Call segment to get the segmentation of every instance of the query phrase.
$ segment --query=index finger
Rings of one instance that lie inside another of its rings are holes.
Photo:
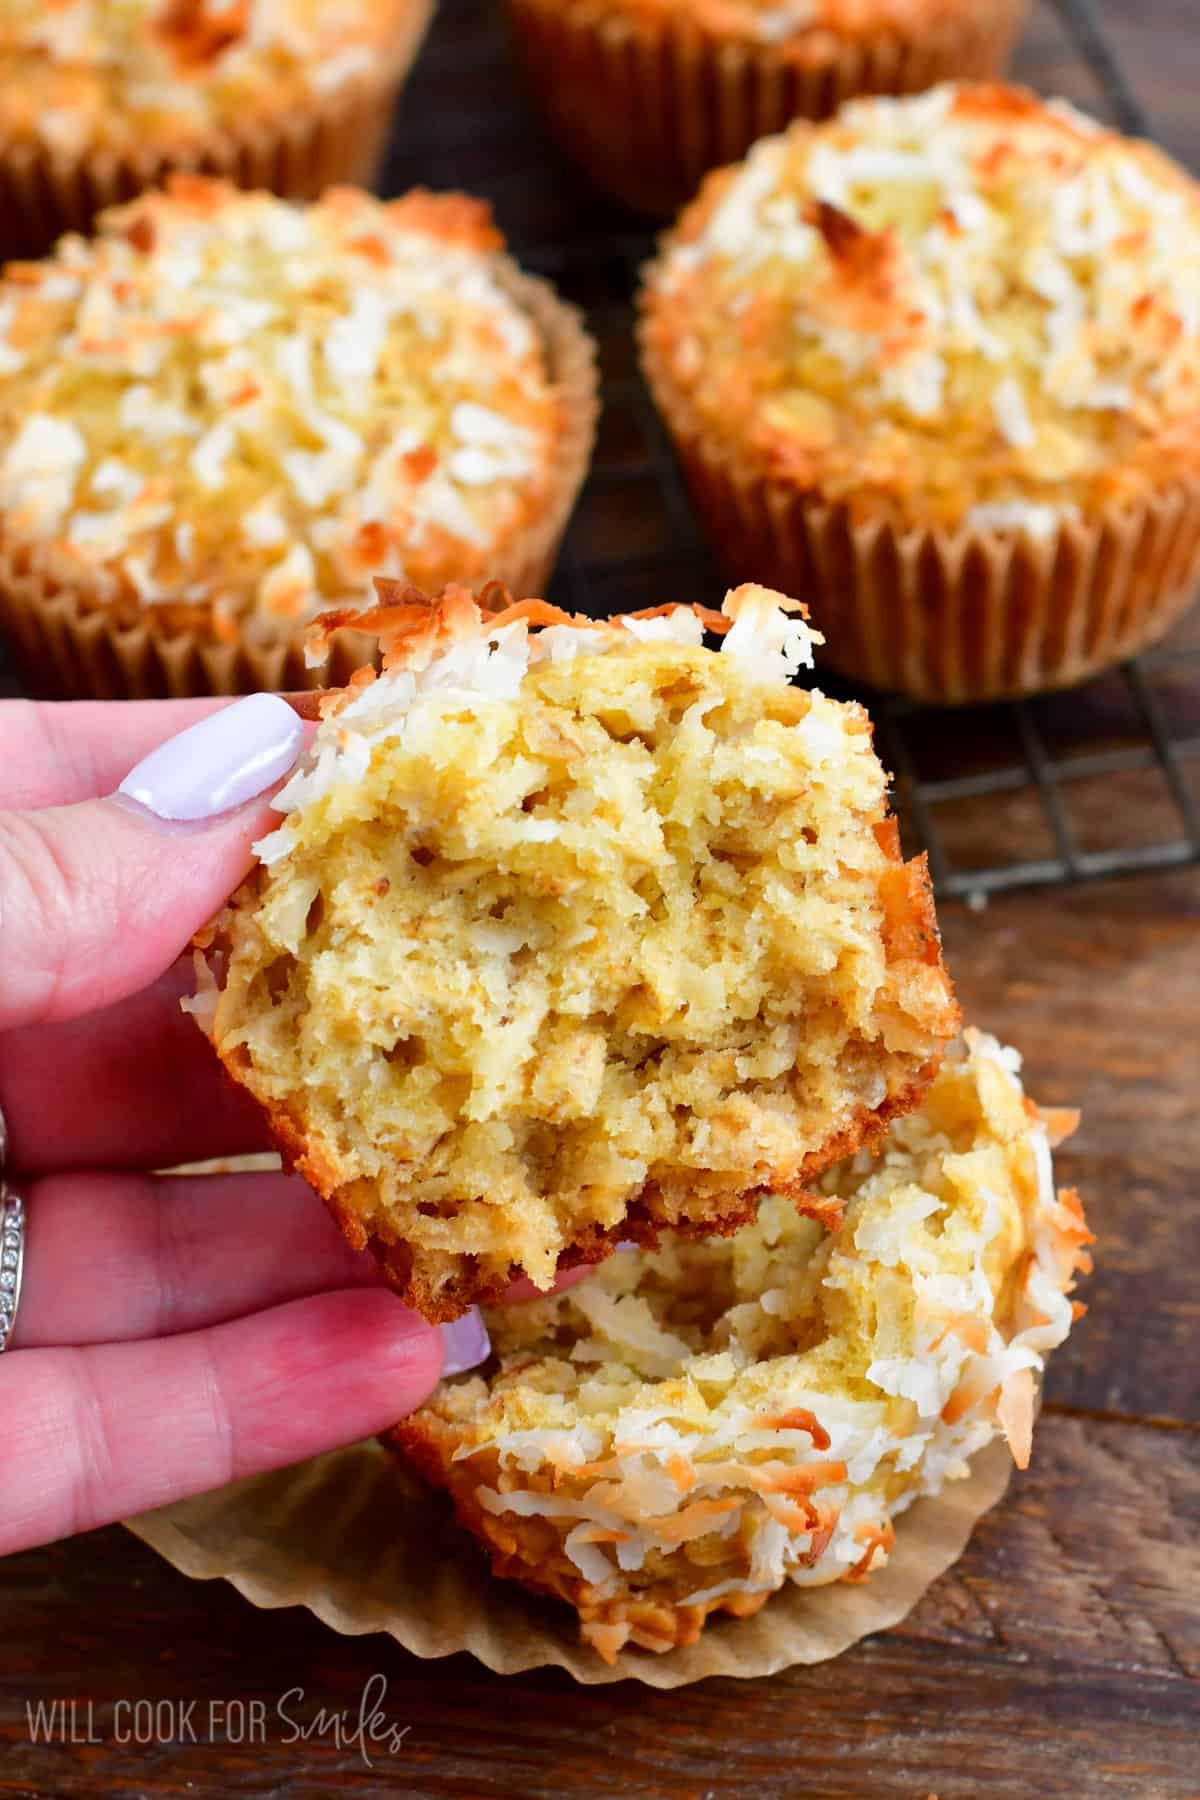
[[[25,810],[70,804],[111,794],[132,767],[162,742],[215,711],[232,704],[235,696],[172,700],[40,702],[20,699],[0,701],[0,810]],[[303,718],[315,717],[316,692],[283,696]]]
[[[224,699],[113,702],[43,702],[11,700],[0,703],[0,809],[29,809],[69,804],[110,794],[133,765],[162,741],[227,703]]]

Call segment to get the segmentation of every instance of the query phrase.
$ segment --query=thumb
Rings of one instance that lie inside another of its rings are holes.
[[[218,909],[252,865],[252,841],[270,828],[266,804],[248,805],[290,770],[304,741],[304,724],[285,700],[259,693],[220,710],[158,747],[127,776],[114,797],[37,811],[0,813],[0,1029],[65,1019],[117,1001],[156,980],[185,947],[193,933]]]

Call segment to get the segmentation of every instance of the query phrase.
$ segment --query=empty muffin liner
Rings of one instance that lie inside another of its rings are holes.
[[[51,577],[34,548],[4,543],[0,516],[0,622],[21,680],[31,693],[48,698],[138,698],[230,695],[261,690],[288,691],[343,684],[357,667],[378,657],[376,640],[347,630],[333,634],[328,660],[315,670],[304,663],[304,625],[274,633],[251,618],[235,642],[220,641],[208,627],[175,628],[175,620],[148,607],[132,621],[119,619],[82,579],[69,587]],[[547,283],[523,273],[505,257],[496,265],[500,283],[536,324],[562,404],[562,428],[552,474],[552,489],[536,518],[499,548],[486,573],[522,597],[543,592],[553,569],[559,543],[590,460],[597,412],[595,348],[577,310],[563,303]]]
[[[422,43],[432,15],[434,0],[411,0],[393,44],[374,69],[284,112],[213,126],[208,133],[179,151],[153,143],[118,151],[90,147],[74,155],[34,143],[0,141],[0,260],[44,255],[64,231],[89,231],[98,212],[161,184],[170,173],[183,170],[223,178],[247,189],[269,189],[293,199],[313,199],[332,183],[371,184],[382,160],[397,95]]]
[[[738,463],[732,449],[708,439],[643,331],[642,363],[714,552],[736,580],[758,580],[804,600],[825,641],[818,660],[855,680],[931,703],[962,704],[1030,695],[1076,684],[1149,646],[1163,635],[1194,600],[1200,579],[1200,479],[1108,507],[1089,517],[1064,515],[1047,535],[1020,529],[901,527],[885,518],[870,518],[867,502],[834,503]]]
[[[666,217],[694,192],[707,169],[739,160],[758,137],[781,130],[792,118],[826,119],[848,98],[871,93],[916,93],[948,78],[985,78],[1001,72],[1028,11],[1028,0],[993,0],[988,6],[963,2],[956,16],[914,26],[910,35],[889,31],[855,41],[818,28],[774,44],[716,34],[699,24],[688,7],[613,5],[603,0],[507,0],[513,36],[528,87],[556,141],[598,187],[640,212]]]
[[[896,1625],[960,1555],[978,1519],[1002,1498],[1012,1465],[1006,1444],[996,1440],[975,1457],[970,1475],[912,1506],[898,1521],[896,1546],[887,1565],[864,1581],[812,1588],[784,1587],[753,1618],[712,1621],[696,1644],[661,1655],[626,1648],[611,1667],[579,1640],[573,1611],[491,1576],[483,1551],[455,1525],[447,1497],[425,1490],[376,1444],[363,1444],[128,1520],[128,1528],[182,1572],[196,1578],[223,1577],[259,1607],[305,1606],[336,1631],[350,1636],[382,1632],[422,1659],[468,1651],[491,1670],[505,1675],[543,1666],[563,1668],[584,1685],[629,1679],[668,1689],[710,1676],[756,1677],[833,1658],[867,1635]]]

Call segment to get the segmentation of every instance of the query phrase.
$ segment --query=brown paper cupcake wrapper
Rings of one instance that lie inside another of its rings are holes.
[[[733,40],[706,30],[683,8],[619,8],[600,0],[591,5],[560,0],[507,0],[515,45],[529,89],[556,141],[597,186],[638,211],[666,217],[693,194],[706,170],[740,159],[757,138],[780,130],[793,118],[823,119],[856,94],[919,92],[945,79],[987,78],[1001,72],[1028,11],[1028,0],[992,0],[984,5],[963,3],[960,17],[935,22],[906,36],[893,33],[855,43],[826,32],[786,45]]]
[[[573,1612],[490,1576],[483,1553],[455,1527],[445,1497],[425,1491],[376,1445],[361,1445],[128,1520],[129,1529],[185,1574],[200,1578],[223,1577],[260,1608],[304,1605],[336,1631],[350,1636],[381,1631],[422,1659],[468,1651],[489,1668],[504,1675],[546,1665],[563,1668],[585,1685],[631,1679],[668,1689],[709,1676],[757,1677],[834,1657],[865,1636],[898,1624],[937,1578],[958,1559],[978,1519],[1002,1497],[1012,1461],[999,1440],[976,1456],[969,1478],[948,1484],[941,1496],[919,1500],[897,1523],[897,1545],[886,1567],[861,1583],[780,1590],[753,1618],[710,1623],[697,1644],[662,1655],[625,1649],[611,1668],[579,1641]]]
[[[410,8],[391,50],[371,73],[277,116],[256,118],[218,128],[180,152],[153,145],[121,152],[93,149],[71,156],[28,143],[0,143],[0,260],[43,256],[65,231],[89,231],[98,212],[160,185],[171,172],[185,170],[226,179],[243,188],[272,190],[292,199],[313,199],[332,183],[370,186],[382,160],[397,96],[428,28],[435,0],[410,0]]]
[[[241,640],[220,643],[207,628],[174,628],[174,622],[150,608],[134,623],[119,623],[100,598],[80,584],[69,589],[51,579],[33,551],[5,544],[0,531],[0,623],[17,669],[27,690],[42,697],[116,699],[229,695],[258,691],[290,691],[343,684],[354,669],[377,658],[376,640],[346,630],[333,634],[328,660],[315,670],[304,662],[304,626],[269,636],[251,620]],[[504,258],[497,269],[501,282],[534,323],[542,337],[552,378],[562,397],[563,422],[551,492],[535,520],[499,549],[487,572],[520,597],[542,593],[548,583],[563,532],[589,464],[597,415],[596,349],[576,310],[562,302],[547,283],[525,274]]]
[[[735,581],[757,580],[804,600],[825,640],[818,660],[857,681],[933,703],[961,704],[1019,697],[1076,684],[1157,641],[1195,599],[1200,578],[1200,480],[1083,518],[1065,518],[1045,540],[1020,530],[905,528],[838,504],[736,465],[731,452],[706,440],[643,331],[641,356],[648,383],[673,440],[700,519],[719,559]]]

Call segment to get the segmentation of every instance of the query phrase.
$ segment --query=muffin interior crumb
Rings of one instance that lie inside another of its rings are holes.
[[[388,727],[375,686],[375,738],[357,741],[353,706],[331,721],[330,753],[354,763],[352,781],[314,766],[246,906],[232,909],[214,1034],[222,1055],[303,1145],[302,1165],[362,1234],[397,1247],[448,1295],[465,1279],[459,1258],[495,1284],[517,1267],[547,1286],[564,1251],[635,1221],[673,1223],[744,1216],[747,1191],[803,1178],[808,1162],[900,1100],[934,1057],[954,1015],[935,943],[912,925],[912,872],[899,863],[885,813],[885,781],[862,709],[756,677],[734,656],[625,634],[619,647],[532,665],[511,695],[487,700],[446,678]]]

